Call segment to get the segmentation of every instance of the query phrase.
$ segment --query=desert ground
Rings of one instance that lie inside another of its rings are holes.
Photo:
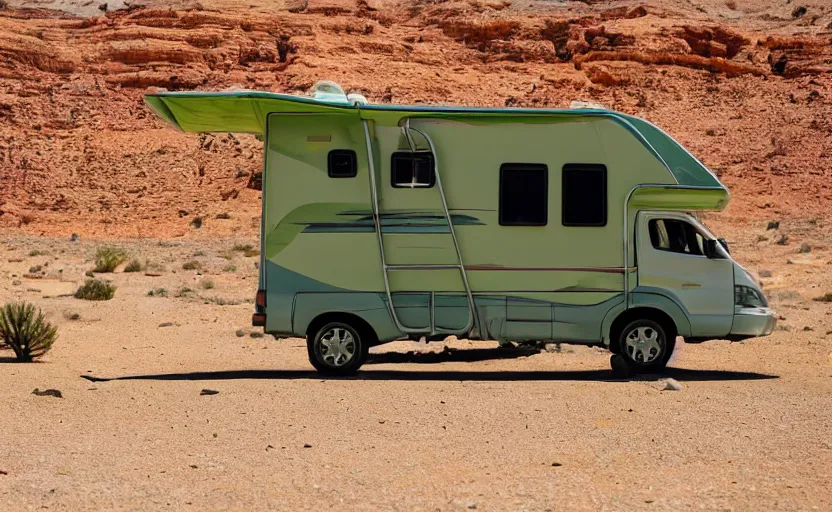
[[[12,351],[0,351],[0,510],[720,510],[832,510],[832,303],[814,300],[832,292],[832,8],[826,0],[485,1],[303,0],[94,2],[70,0],[0,0],[0,304],[21,299],[35,303],[58,328],[58,343],[39,363],[15,364]],[[261,144],[251,135],[179,133],[155,118],[141,102],[147,90],[220,90],[233,87],[303,94],[318,79],[332,79],[378,103],[447,103],[483,106],[566,107],[574,100],[591,101],[654,121],[701,158],[733,192],[727,211],[702,216],[712,230],[728,239],[733,255],[758,277],[780,320],[772,336],[740,342],[680,343],[665,374],[614,379],[605,350],[563,344],[537,348],[498,348],[495,342],[390,343],[376,348],[355,378],[325,379],[311,371],[303,339],[275,340],[250,326],[259,260],[234,247],[258,244]],[[93,266],[93,254],[103,245],[121,247],[146,265],[145,271],[99,274],[117,287],[113,300],[93,302],[71,297]],[[667,377],[681,382],[682,390],[664,391]],[[59,389],[61,397],[33,394],[34,390]]]

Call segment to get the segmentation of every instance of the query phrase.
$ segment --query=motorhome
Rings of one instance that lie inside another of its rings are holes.
[[[310,363],[324,374],[354,373],[365,361],[371,346],[399,339],[442,340],[450,336],[475,340],[552,341],[604,346],[635,372],[654,372],[666,367],[679,336],[689,343],[715,339],[738,340],[771,334],[776,319],[754,277],[731,257],[727,244],[694,217],[695,212],[723,210],[730,194],[713,173],[661,129],[638,117],[599,108],[556,110],[369,104],[362,95],[346,94],[336,83],[320,82],[308,96],[249,91],[219,92],[162,92],[146,96],[146,102],[162,118],[185,132],[238,132],[258,134],[264,140],[260,276],[252,323],[277,337],[306,337]]]

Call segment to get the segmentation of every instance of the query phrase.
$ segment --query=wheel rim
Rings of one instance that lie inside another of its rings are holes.
[[[352,334],[348,329],[341,327],[334,327],[326,331],[320,338],[319,349],[321,357],[325,363],[333,367],[342,367],[351,361],[355,355],[356,349],[356,341]]]
[[[632,360],[641,363],[651,363],[659,358],[664,348],[664,340],[659,331],[649,326],[640,326],[634,328],[628,332],[625,339],[625,343],[628,355]]]

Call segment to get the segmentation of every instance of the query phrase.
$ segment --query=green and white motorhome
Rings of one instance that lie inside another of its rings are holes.
[[[662,130],[639,118],[603,109],[558,110],[371,105],[360,95],[346,95],[336,83],[320,82],[309,97],[259,92],[164,92],[146,96],[147,102],[160,117],[186,132],[241,132],[259,134],[264,140],[260,278],[253,324],[278,337],[307,337],[310,361],[320,372],[353,373],[365,360],[370,346],[403,338],[437,340],[453,335],[470,339],[559,341],[604,346],[634,371],[656,371],[666,366],[679,335],[689,342],[766,336],[774,329],[775,317],[754,278],[730,257],[727,246],[688,212],[723,210],[730,195],[714,174]]]

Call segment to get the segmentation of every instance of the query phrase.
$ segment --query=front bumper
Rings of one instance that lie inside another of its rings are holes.
[[[734,319],[730,335],[733,338],[747,338],[765,336],[769,335],[774,330],[776,323],[776,313],[769,308],[737,308],[735,312]]]

